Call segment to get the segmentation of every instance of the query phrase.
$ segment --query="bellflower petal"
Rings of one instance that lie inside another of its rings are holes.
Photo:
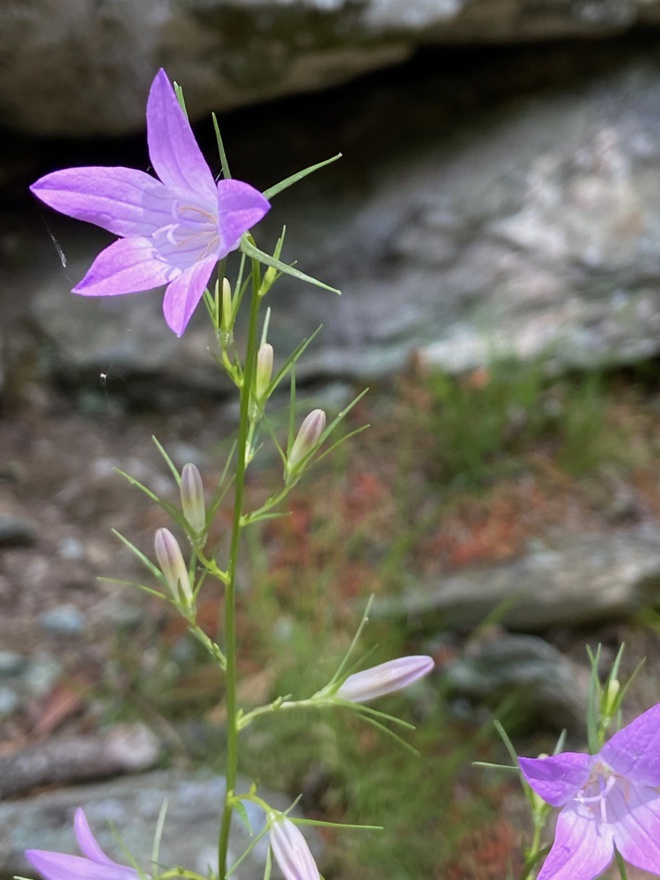
[[[120,865],[108,858],[93,837],[82,810],[77,810],[74,826],[79,845],[86,857],[71,855],[41,850],[27,850],[25,856],[46,880],[139,880],[138,873],[135,869]]]
[[[660,703],[645,712],[624,728],[615,734],[603,748],[600,756],[617,773],[642,784],[655,787],[660,785]]]
[[[113,296],[148,290],[162,285],[171,281],[173,275],[181,274],[180,270],[174,268],[160,258],[150,238],[133,238],[118,239],[99,254],[83,279],[73,288],[73,292],[87,296]]]
[[[177,336],[181,336],[203,294],[217,260],[213,257],[204,261],[194,264],[176,279],[167,286],[163,303],[163,310],[166,322],[170,328]]]
[[[563,753],[559,755],[542,758],[520,758],[519,763],[524,777],[532,789],[545,801],[555,807],[561,807],[575,796],[575,792],[587,783],[593,758],[589,754],[575,753]]]
[[[658,790],[658,761],[660,709],[659,703],[613,736],[595,756],[570,753],[539,759],[519,758],[522,773],[532,789],[551,805],[562,807],[558,817],[554,843],[537,880],[592,880],[602,873],[614,856],[615,848],[627,862],[644,870],[660,875],[660,794]]]
[[[287,880],[320,880],[320,873],[305,838],[296,825],[290,820],[284,817],[275,822],[270,829],[270,845],[276,861]]]
[[[46,204],[58,211],[76,219],[95,224],[119,236],[150,236],[171,221],[171,195],[163,184],[150,175],[138,170],[121,167],[92,167],[64,169],[46,175],[31,186],[31,191]]]
[[[215,189],[215,180],[198,146],[191,128],[164,70],[160,69],[152,84],[147,103],[147,130],[149,153],[155,172],[163,183],[170,187],[194,192],[205,197],[212,196]]]
[[[268,211],[270,206],[268,202],[261,193],[249,185],[237,180],[220,180],[217,185],[218,206],[219,214],[222,218],[223,248],[227,254],[237,247],[244,232],[258,223]]]
[[[389,661],[351,675],[344,681],[335,694],[337,698],[350,702],[361,703],[385,695],[406,687],[430,672],[434,665],[433,658],[426,656],[410,656]]]
[[[600,827],[581,811],[566,808],[558,816],[554,843],[536,880],[593,880],[608,866],[614,856],[614,848],[611,829]]]
[[[616,846],[623,858],[631,864],[639,868],[660,875],[660,799],[655,789],[638,786],[620,786],[608,797],[608,805],[617,824],[615,839]]]
[[[74,820],[74,829],[79,848],[85,857],[90,860],[102,864],[116,866],[116,863],[109,858],[103,851],[93,836],[85,815],[83,809],[77,808]]]
[[[221,181],[217,184],[196,142],[191,128],[164,71],[160,70],[153,82],[147,104],[147,134],[151,160],[159,179],[137,170],[120,167],[95,167],[61,170],[45,176],[31,186],[33,193],[49,206],[75,218],[101,226],[122,239],[101,252],[73,292],[88,296],[123,295],[168,285],[163,306],[167,323],[178,336],[182,334],[202,296],[216,263],[239,245],[241,236],[266,214],[271,206],[263,195],[246,183],[233,180]]]

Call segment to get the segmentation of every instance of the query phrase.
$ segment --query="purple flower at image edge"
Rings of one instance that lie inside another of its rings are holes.
[[[178,335],[182,334],[202,296],[217,262],[239,246],[242,235],[262,219],[271,206],[266,198],[250,185],[233,179],[216,181],[197,144],[190,125],[162,68],[153,81],[147,103],[147,132],[150,160],[159,179],[139,170],[122,167],[82,167],[56,171],[43,177],[31,186],[32,192],[47,205],[64,214],[99,226],[118,236],[118,240],[101,252],[83,279],[73,288],[73,292],[87,296],[110,296],[141,292],[167,284],[163,305],[164,316],[169,327]]]
[[[139,875],[135,869],[117,864],[105,855],[92,834],[82,809],[78,809],[75,815],[74,828],[78,844],[83,856],[77,856],[41,850],[27,850],[25,856],[45,880],[138,880]]]
[[[615,847],[624,860],[638,868],[660,876],[660,795],[657,790],[660,785],[660,703],[650,709],[613,736],[596,755],[569,752],[542,758],[520,758],[519,762],[524,778],[533,790],[546,802],[561,809],[558,815],[554,843],[538,876],[538,880],[592,880],[602,873],[613,860]]]

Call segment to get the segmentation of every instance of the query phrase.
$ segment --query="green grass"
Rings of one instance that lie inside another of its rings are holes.
[[[524,364],[509,357],[493,361],[488,369],[478,371],[466,377],[455,377],[440,373],[428,378],[428,428],[434,437],[434,474],[441,482],[456,486],[472,487],[519,470],[526,452],[533,446],[549,455],[571,475],[583,474],[605,463],[630,462],[626,433],[610,419],[608,411],[609,396],[605,377],[595,373],[549,378],[542,361]]]

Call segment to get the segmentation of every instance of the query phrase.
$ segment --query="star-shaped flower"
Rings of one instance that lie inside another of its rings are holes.
[[[217,262],[238,246],[242,235],[262,219],[270,207],[268,200],[250,185],[233,179],[216,182],[201,152],[165,72],[161,69],[154,79],[147,102],[147,131],[150,160],[159,179],[141,171],[123,167],[86,167],[61,170],[46,175],[31,186],[32,192],[49,206],[69,216],[98,225],[121,238],[100,253],[83,279],[74,287],[72,292],[88,296],[108,296],[132,293],[167,285],[163,306],[166,322],[178,336],[182,334],[202,296]]]
[[[520,758],[519,763],[524,777],[532,789],[545,801],[561,810],[557,818],[555,841],[538,876],[538,880],[592,880],[603,872],[613,859],[615,846],[622,858],[634,866],[660,876],[660,703],[614,735],[596,755],[569,752],[538,759]]]
[[[40,850],[27,850],[25,856],[46,880],[138,880],[138,873],[135,869],[117,864],[106,856],[92,834],[82,809],[78,809],[75,814],[74,827],[79,847],[84,857]]]

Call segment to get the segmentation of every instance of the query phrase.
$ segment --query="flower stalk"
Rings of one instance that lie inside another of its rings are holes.
[[[237,661],[236,626],[235,619],[236,581],[241,537],[245,478],[248,463],[250,424],[249,412],[251,391],[254,381],[257,357],[260,274],[258,262],[252,260],[252,288],[243,381],[240,391],[240,408],[239,429],[236,453],[236,465],[234,505],[227,583],[225,588],[224,623],[226,666],[225,678],[227,723],[226,784],[225,803],[221,822],[218,847],[219,877],[224,878],[227,874],[227,861],[233,804],[232,799],[235,790],[238,765],[238,748]]]

